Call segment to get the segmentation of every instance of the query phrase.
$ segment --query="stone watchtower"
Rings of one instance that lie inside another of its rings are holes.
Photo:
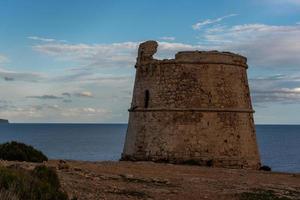
[[[177,163],[184,163],[191,162],[203,165],[223,167],[259,169],[260,165],[260,160],[256,140],[253,114],[246,71],[247,70],[246,57],[227,52],[209,51],[186,51],[177,53],[175,59],[165,60],[157,60],[153,58],[158,46],[156,41],[146,41],[139,46],[136,68],[136,75],[131,108],[129,110],[130,114],[126,140],[122,156],[122,160],[146,160]]]

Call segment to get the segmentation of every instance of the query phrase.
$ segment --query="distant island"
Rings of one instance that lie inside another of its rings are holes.
[[[0,124],[8,124],[9,122],[9,120],[5,119],[0,119]]]

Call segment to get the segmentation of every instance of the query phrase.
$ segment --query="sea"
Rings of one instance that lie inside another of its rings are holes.
[[[119,160],[123,147],[125,139],[127,124],[32,124],[13,123],[9,124],[0,124],[0,143],[11,141],[17,141],[26,143],[31,145],[42,151],[51,159],[83,160],[84,161],[100,161],[109,160],[114,161]],[[285,172],[300,173],[300,125],[256,125],[257,138],[262,164],[272,167],[272,171]]]

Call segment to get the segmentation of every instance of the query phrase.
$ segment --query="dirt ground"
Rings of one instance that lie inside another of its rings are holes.
[[[79,200],[87,200],[110,199],[114,200],[139,199],[171,199],[178,200],[219,199],[240,199],[244,200],[253,199],[282,199],[300,199],[300,174],[294,174],[269,172],[249,170],[231,169],[213,168],[194,166],[166,164],[161,164],[149,162],[93,162],[71,161],[62,161],[52,160],[45,163],[45,164],[56,168],[61,181],[62,186],[68,193],[70,197],[75,197]],[[13,162],[1,161],[0,165],[5,165],[18,164],[25,168],[33,168],[35,164],[23,162]]]

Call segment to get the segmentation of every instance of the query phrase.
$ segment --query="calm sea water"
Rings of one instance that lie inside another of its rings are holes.
[[[19,141],[30,144],[44,152],[49,158],[56,159],[62,159],[85,160],[91,161],[102,160],[118,160],[122,151],[124,141],[127,127],[127,124],[6,124],[0,125],[0,143],[13,140]],[[292,172],[300,172],[300,125],[256,125],[258,143],[263,164],[272,167],[273,171]]]

